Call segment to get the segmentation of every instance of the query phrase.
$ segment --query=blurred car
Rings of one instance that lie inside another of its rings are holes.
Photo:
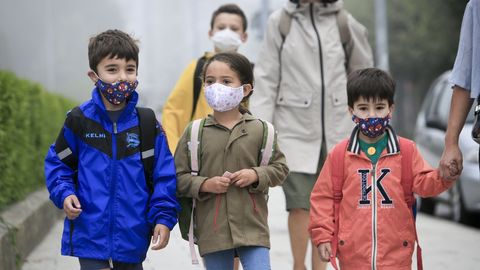
[[[420,210],[424,212],[434,213],[436,205],[440,203],[448,206],[451,219],[458,222],[464,222],[470,219],[472,213],[480,213],[480,191],[479,152],[479,146],[471,137],[471,132],[474,121],[473,107],[468,115],[467,119],[459,139],[459,146],[463,154],[463,170],[459,180],[452,188],[433,198],[425,199],[420,199]],[[444,149],[444,140],[448,119],[452,92],[451,85],[448,81],[448,77],[451,71],[446,71],[433,82],[425,98],[417,118],[414,139],[420,152],[432,167],[438,167],[439,162]]]

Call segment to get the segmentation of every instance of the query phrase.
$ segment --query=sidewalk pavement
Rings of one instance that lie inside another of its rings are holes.
[[[480,245],[480,230],[471,228],[448,221],[420,214],[417,218],[417,227],[423,252],[424,269],[434,269],[439,270],[446,269],[479,269],[480,259],[478,252]],[[282,188],[274,188],[270,190],[269,211],[269,221],[271,233],[271,243],[272,247],[270,252],[272,269],[287,270],[292,268],[293,261],[291,256],[287,225],[287,214],[284,209],[285,203]],[[80,269],[76,258],[60,256],[60,244],[63,222],[58,221],[42,242],[33,251],[27,258],[21,270],[49,270]],[[191,266],[188,243],[181,238],[178,228],[173,229],[168,247],[159,251],[149,251],[144,266],[144,270],[175,269],[203,269],[203,266]],[[310,264],[306,263],[307,269],[311,269]],[[310,261],[307,256],[306,262]],[[330,265],[328,269],[333,269]],[[416,261],[414,257],[414,266]],[[416,269],[415,265],[412,269]]]

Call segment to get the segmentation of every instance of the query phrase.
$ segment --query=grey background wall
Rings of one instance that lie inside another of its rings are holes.
[[[159,110],[186,65],[193,59],[198,57],[205,51],[212,49],[212,44],[207,36],[212,12],[221,4],[235,2],[244,10],[249,21],[248,31],[249,37],[248,43],[239,50],[254,62],[263,31],[261,16],[261,9],[275,10],[284,4],[285,0],[244,0],[240,1],[212,0],[188,0],[166,1],[138,0],[134,1],[124,0],[88,0],[76,1],[54,0],[0,0],[0,69],[10,70],[21,76],[41,83],[48,89],[79,101],[89,99],[92,84],[85,74],[88,70],[87,47],[89,38],[93,35],[110,28],[115,28],[123,30],[140,40],[139,90],[142,96],[141,103]]]

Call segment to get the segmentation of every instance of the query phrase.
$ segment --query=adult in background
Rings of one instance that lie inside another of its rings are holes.
[[[467,3],[463,19],[457,55],[452,72],[449,79],[453,85],[453,90],[449,117],[445,139],[445,148],[440,161],[440,167],[444,175],[449,175],[449,165],[454,164],[458,167],[459,174],[452,177],[458,177],[463,168],[463,160],[462,153],[458,145],[460,133],[465,123],[468,114],[475,98],[479,99],[480,91],[480,7],[480,0],[472,0]],[[477,121],[474,128],[475,135],[479,138],[478,129],[479,122]]]
[[[348,73],[354,70],[373,66],[373,59],[365,28],[343,9],[343,0],[289,0],[283,8],[274,12],[269,18],[264,42],[255,67],[256,90],[250,101],[250,110],[262,120],[272,121],[278,130],[278,142],[286,157],[291,172],[283,186],[286,199],[286,208],[289,212],[288,223],[291,246],[294,260],[293,269],[305,269],[305,258],[309,240],[308,227],[310,203],[310,195],[328,151],[342,139],[346,138],[354,126],[346,109],[347,100],[346,85]],[[315,250],[312,254],[312,269],[325,269],[326,264],[320,261]]]

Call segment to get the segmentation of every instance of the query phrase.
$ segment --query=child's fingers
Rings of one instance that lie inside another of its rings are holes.
[[[330,244],[327,244],[325,248],[325,254],[328,261],[332,255],[331,246]]]
[[[73,203],[73,207],[78,208],[76,209],[81,209],[81,205],[77,197],[76,196],[72,196],[72,198],[71,198]]]
[[[152,245],[151,249],[153,250],[157,250],[159,245],[159,231],[156,227],[154,230],[154,235],[153,233],[152,239],[151,241]]]
[[[66,214],[68,219],[72,220],[78,217],[80,214],[82,210],[82,209],[74,207],[76,206],[74,202],[75,202],[76,196],[70,196],[65,199],[64,208],[64,210]],[[77,198],[76,202],[77,200],[78,205],[80,205]]]
[[[156,235],[156,241],[154,242],[152,237],[152,244],[153,242],[152,250],[159,250],[163,248],[168,244],[169,236],[169,230],[166,226],[159,224],[157,224],[154,231],[154,238]]]

